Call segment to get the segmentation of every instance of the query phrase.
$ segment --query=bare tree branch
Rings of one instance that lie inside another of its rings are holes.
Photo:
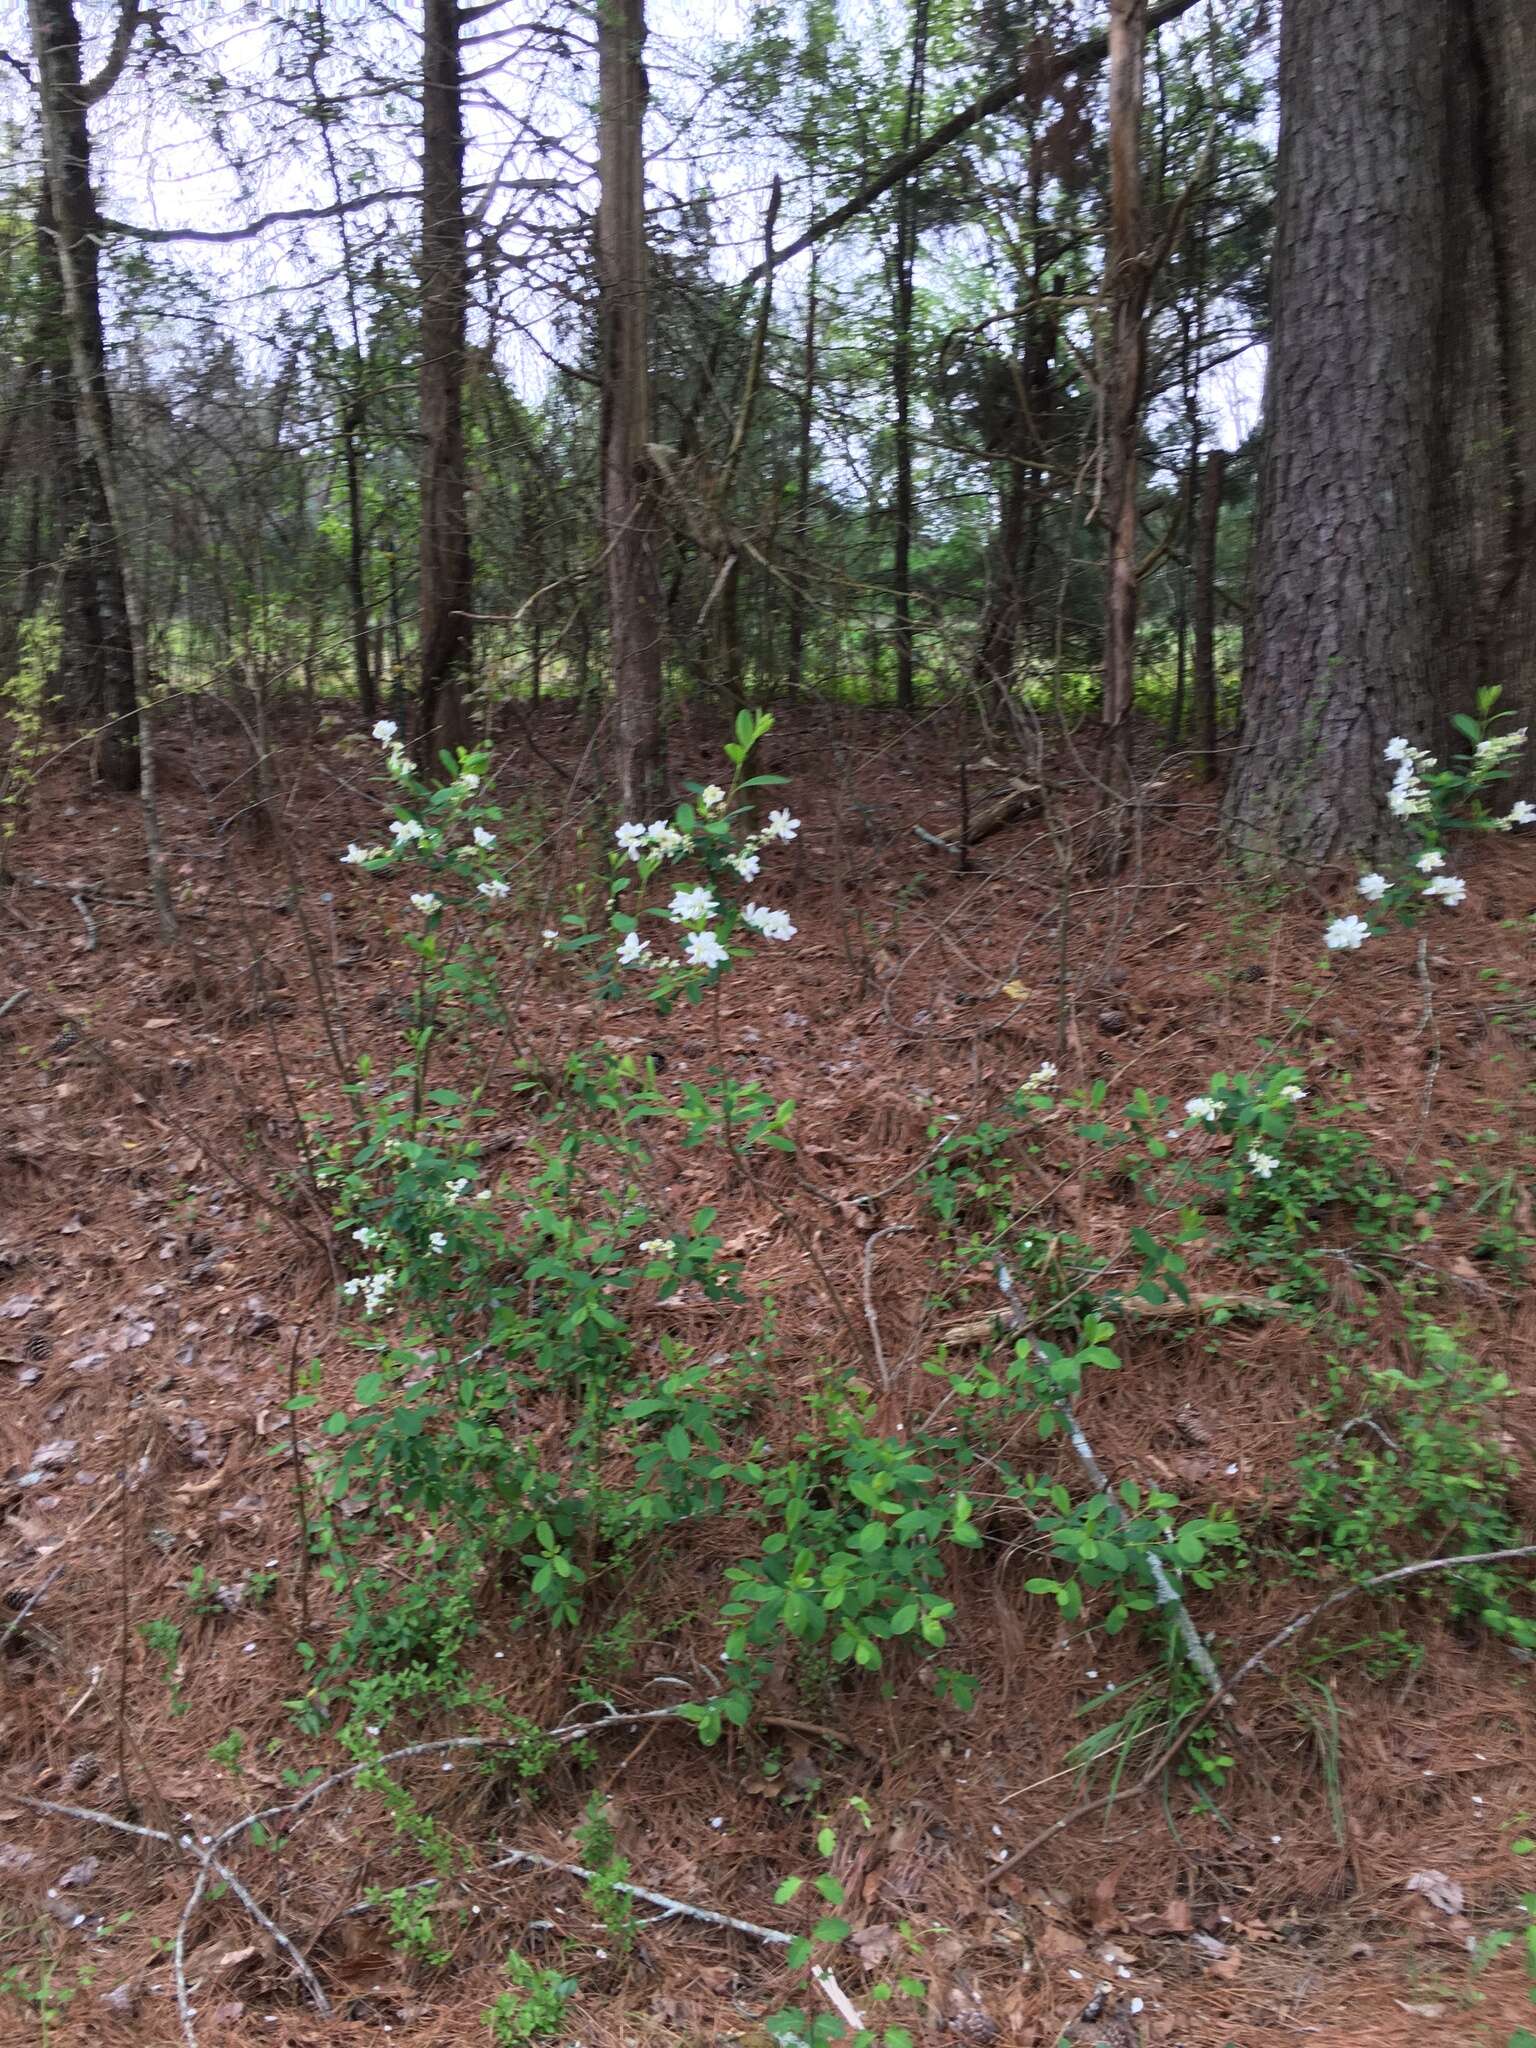
[[[910,148],[891,157],[859,191],[813,222],[799,237],[774,254],[774,266],[782,265],[870,209],[876,202],[983,121],[1028,95],[1042,95],[1073,73],[1103,63],[1108,51],[1108,32],[1101,32],[1034,66],[1027,66],[967,105]],[[1196,0],[1165,0],[1147,15],[1148,34],[1188,13]],[[742,281],[749,284],[763,277],[767,266],[761,261]]]
[[[119,15],[110,49],[101,67],[95,75],[81,84],[80,97],[84,107],[93,106],[110,92],[120,77],[130,55],[137,30],[147,18],[140,0],[121,0]]]

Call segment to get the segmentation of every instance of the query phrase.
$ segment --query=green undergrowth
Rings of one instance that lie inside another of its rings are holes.
[[[721,982],[796,933],[787,914],[755,900],[775,854],[799,827],[748,768],[767,719],[744,712],[729,749],[729,783],[694,789],[668,819],[621,825],[609,860],[554,925],[533,937],[501,866],[516,833],[485,796],[488,763],[465,754],[429,782],[385,732],[396,813],[388,846],[349,849],[349,866],[410,883],[412,990],[398,1044],[359,1065],[345,1115],[311,1124],[319,1178],[351,1270],[343,1289],[358,1372],[341,1402],[311,1368],[293,1402],[311,1439],[311,1566],[329,1590],[295,1717],[369,1761],[394,1722],[436,1714],[505,1730],[511,1758],[536,1751],[488,1672],[490,1645],[563,1635],[578,1699],[645,1672],[644,1645],[677,1641],[712,1678],[678,1709],[711,1745],[769,1698],[823,1699],[843,1686],[924,1687],[955,1715],[970,1707],[982,1678],[960,1622],[966,1591],[997,1579],[1085,1643],[1125,1637],[1141,1676],[1091,1701],[1062,1740],[1070,1769],[1107,1789],[1194,1717],[1175,1764],[1196,1804],[1211,1805],[1234,1766],[1202,1672],[1208,1595],[1285,1575],[1322,1590],[1374,1577],[1402,1560],[1514,1547],[1516,1468],[1499,1420],[1510,1387],[1435,1267],[1436,1214],[1469,1198],[1447,1173],[1428,1202],[1384,1159],[1343,1074],[1320,1101],[1305,1070],[1276,1056],[1250,1072],[1218,1073],[1184,1105],[1142,1090],[1062,1089],[1048,1064],[976,1122],[936,1121],[915,1192],[933,1250],[929,1330],[968,1325],[921,1360],[897,1417],[869,1358],[787,1356],[773,1306],[728,1249],[754,1162],[795,1151],[795,1106],[728,1068],[717,1022]],[[1223,1353],[1232,1324],[1268,1326],[1295,1375],[1291,1470],[1260,1506],[1238,1513],[1216,1469],[1191,1498],[1124,1472],[1102,1476],[1085,1422],[1122,1398],[1126,1338],[1153,1317],[1160,1345],[1197,1347],[1235,1376],[1258,1371],[1251,1341]],[[694,1010],[716,1057],[686,1080],[627,1040],[597,1037],[556,1057],[522,1040],[504,991],[539,951],[582,1001]],[[1415,1654],[1417,1608],[1536,1649],[1525,1575],[1487,1564],[1382,1593],[1348,1643],[1372,1669]],[[486,2026],[499,2042],[557,2032],[569,1989],[562,1971],[515,1958]],[[1490,1259],[1514,1273],[1528,1254],[1519,1191],[1489,1185],[1474,1200]],[[380,1894],[419,1963],[442,1945],[431,1899]],[[716,1561],[681,1613],[659,1608],[670,1560],[693,1546]],[[434,1856],[432,1831],[382,1766],[376,1778],[412,1856]],[[670,1163],[685,1152],[717,1162],[717,1204],[682,1201]],[[684,1327],[749,1333],[690,1342]]]

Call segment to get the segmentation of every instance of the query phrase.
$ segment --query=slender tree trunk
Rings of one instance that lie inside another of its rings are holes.
[[[1215,576],[1221,504],[1227,456],[1224,450],[1212,447],[1205,459],[1202,475],[1198,522],[1193,551],[1193,689],[1201,778],[1208,782],[1216,779],[1218,729],[1214,631],[1215,615]]]
[[[892,576],[897,667],[896,691],[898,706],[909,714],[915,707],[915,635],[912,604],[911,559],[915,517],[915,499],[911,421],[912,340],[918,197],[918,182],[915,174],[898,188],[896,220],[896,297],[892,365],[895,480]],[[921,130],[925,90],[929,0],[913,0],[911,60],[903,126],[903,149],[910,148]]]
[[[616,722],[615,766],[620,806],[629,818],[641,817],[653,805],[662,781],[660,594],[656,558],[656,512],[647,451],[650,438],[643,132],[647,85],[642,56],[646,32],[643,0],[600,0],[598,15],[599,65],[599,197],[597,235],[601,361],[602,535]]]
[[[1111,0],[1109,26],[1109,80],[1110,219],[1106,253],[1106,284],[1110,307],[1110,339],[1103,398],[1103,510],[1109,538],[1102,718],[1112,758],[1123,770],[1128,767],[1129,721],[1134,699],[1137,610],[1137,461],[1145,352],[1144,316],[1149,282],[1143,253],[1139,151],[1148,0]]]
[[[814,469],[814,408],[817,368],[818,256],[813,250],[810,264],[798,408],[798,431],[794,536],[796,562],[791,594],[788,634],[788,672],[791,689],[798,694],[804,685],[805,651],[809,605],[809,574],[810,500]]]
[[[473,571],[467,508],[466,457],[463,422],[468,284],[463,178],[464,146],[459,0],[424,0],[420,424],[420,725],[430,755],[469,743],[464,700],[472,650]]]
[[[359,438],[361,399],[350,393],[344,401],[341,424],[344,467],[348,506],[348,592],[350,606],[354,680],[359,706],[365,718],[374,719],[378,712],[377,688],[370,658],[370,621],[366,569]]]
[[[92,713],[103,720],[100,763],[108,784],[124,791],[138,786],[140,773],[137,716],[142,681],[115,479],[114,433],[99,290],[99,216],[92,179],[87,96],[82,82],[80,34],[72,0],[28,0],[47,167],[40,213],[42,236],[54,253],[42,263],[44,292],[56,276],[79,443],[80,497],[89,536],[85,556],[94,585],[98,656],[92,665]]]

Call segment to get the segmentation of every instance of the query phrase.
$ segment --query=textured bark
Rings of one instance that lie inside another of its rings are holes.
[[[892,578],[897,668],[896,696],[899,707],[908,713],[915,708],[915,643],[911,583],[911,558],[915,519],[915,498],[911,420],[912,351],[918,186],[915,174],[898,188],[896,213],[895,296],[892,366],[895,471]],[[910,67],[903,128],[903,149],[909,149],[920,131],[924,98],[928,31],[928,0],[914,0]]]
[[[92,179],[87,90],[82,82],[80,34],[72,0],[28,0],[46,163],[41,225],[54,253],[54,264],[44,263],[43,291],[57,281],[77,438],[78,477],[66,489],[66,515],[84,542],[67,541],[61,601],[66,605],[64,639],[79,652],[89,641],[90,657],[78,679],[89,714],[103,720],[99,760],[104,778],[119,790],[137,787],[140,773],[137,724],[139,639],[134,630],[116,488],[114,435],[99,287],[100,219]],[[94,617],[70,618],[67,607],[83,597],[81,562],[90,582]],[[54,414],[63,440],[61,397]]]
[[[1266,451],[1261,476],[1242,736],[1226,814],[1235,851],[1250,858],[1279,854],[1314,863],[1371,850],[1391,836],[1382,748],[1395,734],[1443,745],[1447,718],[1482,682],[1500,681],[1519,706],[1536,703],[1536,554],[1530,482],[1536,477],[1536,23],[1522,0],[1288,0],[1279,63],[1282,107]]]
[[[620,805],[629,818],[645,815],[659,792],[662,776],[660,598],[656,558],[656,507],[647,451],[650,438],[647,348],[647,258],[644,211],[643,119],[648,88],[642,58],[646,30],[643,0],[599,0],[599,197],[597,239],[601,349],[601,456],[604,559],[616,726],[616,773]]]
[[[351,615],[354,682],[362,715],[372,721],[378,713],[377,689],[370,654],[370,622],[365,557],[359,438],[363,402],[356,394],[348,396],[342,409],[341,434],[348,506],[348,586]]]
[[[1139,146],[1147,23],[1147,0],[1111,0],[1108,58],[1110,218],[1106,265],[1111,328],[1104,396],[1103,512],[1109,536],[1102,720],[1114,746],[1123,745],[1134,695],[1137,600],[1137,455],[1145,356],[1144,315],[1149,282],[1142,247]]]
[[[461,22],[457,0],[424,0],[420,420],[420,726],[430,754],[467,744],[469,738],[463,699],[472,651],[473,572],[468,520],[463,412],[468,284],[464,199]]]
[[[814,459],[813,429],[817,370],[818,256],[813,250],[810,266],[798,403],[798,425],[795,521],[795,575],[791,593],[788,635],[788,667],[790,687],[798,693],[804,682],[804,653],[807,630],[810,570],[809,557],[810,504]]]
[[[1218,730],[1214,632],[1215,618],[1215,573],[1221,506],[1227,457],[1225,451],[1216,447],[1204,458],[1198,520],[1194,542],[1192,616],[1193,638],[1193,696],[1202,780],[1213,781],[1218,774],[1217,751]]]

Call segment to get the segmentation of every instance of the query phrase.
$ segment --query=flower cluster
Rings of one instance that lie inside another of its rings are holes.
[[[381,719],[372,728],[373,737],[384,749],[386,769],[399,787],[396,799],[398,814],[390,820],[388,844],[348,844],[341,863],[377,873],[406,858],[426,863],[442,888],[416,890],[408,900],[417,914],[429,919],[461,897],[468,902],[474,894],[491,904],[510,895],[510,884],[489,869],[498,839],[485,820],[498,821],[500,813],[481,801],[487,763],[483,754],[460,753],[452,779],[433,788],[418,780],[416,764],[397,739],[398,729],[393,720]]]
[[[1295,1109],[1310,1095],[1295,1068],[1280,1068],[1256,1077],[1215,1074],[1209,1092],[1188,1097],[1183,1108],[1191,1123],[1227,1133],[1233,1141],[1235,1161],[1256,1180],[1268,1181],[1283,1169],[1282,1145],[1293,1125]],[[1171,1130],[1167,1135],[1170,1140],[1178,1135]]]
[[[657,997],[665,1005],[678,994],[696,1000],[700,970],[706,977],[727,967],[747,933],[767,942],[788,943],[798,932],[787,911],[754,901],[734,902],[734,884],[754,881],[762,871],[765,851],[794,842],[801,823],[787,808],[773,808],[758,830],[738,833],[744,810],[734,807],[737,796],[779,778],[741,775],[748,753],[773,723],[767,714],[742,711],[737,720],[734,740],[725,750],[735,772],[729,788],[714,782],[695,787],[692,798],[679,804],[672,819],[624,821],[615,830],[614,910],[609,922],[618,942],[611,959],[616,970],[644,969],[659,975]],[[705,869],[705,881],[675,887],[664,905],[648,904],[632,911],[618,906],[632,886],[643,890],[660,868],[689,855]],[[675,951],[641,932],[641,920],[655,918],[678,930],[681,946]]]
[[[1501,832],[1536,823],[1536,804],[1517,800],[1503,816],[1490,817],[1481,810],[1480,793],[1490,784],[1507,778],[1512,760],[1527,742],[1526,728],[1498,734],[1487,731],[1498,692],[1484,692],[1479,698],[1480,719],[1459,718],[1454,722],[1474,744],[1463,769],[1440,770],[1434,756],[1399,736],[1388,741],[1383,753],[1394,769],[1387,805],[1395,818],[1428,821],[1416,827],[1422,836],[1438,836],[1440,829],[1456,821]],[[1409,923],[1426,902],[1454,910],[1467,900],[1468,886],[1463,877],[1445,872],[1446,855],[1438,846],[1429,846],[1415,857],[1409,870],[1396,879],[1375,869],[1360,875],[1355,889],[1364,902]],[[1352,912],[1335,917],[1324,930],[1324,945],[1331,951],[1357,951],[1377,932],[1363,916]],[[1472,807],[1471,817],[1454,821],[1449,815],[1452,798]]]
[[[360,1298],[365,1315],[372,1316],[394,1288],[398,1277],[396,1271],[390,1268],[351,1278],[342,1283],[341,1293],[348,1298]]]

